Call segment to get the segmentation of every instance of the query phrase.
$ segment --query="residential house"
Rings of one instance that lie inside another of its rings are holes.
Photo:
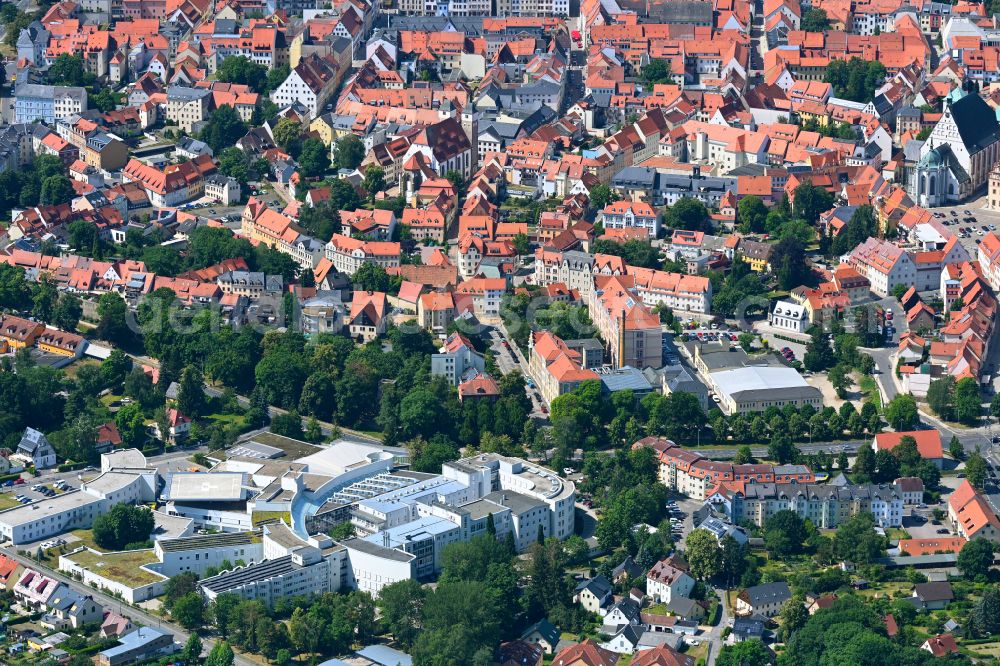
[[[382,336],[386,331],[388,320],[388,303],[386,294],[382,292],[362,291],[354,291],[347,323],[350,337],[360,344],[369,342]]]
[[[791,598],[791,592],[787,583],[782,581],[759,585],[744,589],[737,597],[735,607],[736,615],[759,615],[770,618],[776,616],[780,611],[785,602]]]
[[[552,666],[616,666],[619,660],[619,654],[603,647],[594,642],[593,639],[588,638],[579,644],[568,646],[555,655],[551,662]]]
[[[965,479],[959,486],[948,498],[948,517],[953,527],[959,535],[969,539],[979,537],[986,538],[994,542],[1000,542],[1000,521],[987,500]]]
[[[529,644],[540,647],[545,654],[553,654],[560,640],[560,631],[544,617],[527,628],[521,635],[521,640]]]
[[[57,120],[87,111],[88,106],[87,92],[85,88],[56,86],[27,83],[22,83],[14,89],[14,123],[33,123],[41,121],[51,126]]]
[[[25,461],[26,465],[30,465],[39,470],[54,467],[57,461],[56,453],[53,447],[43,433],[28,426],[23,434],[14,455]]]
[[[127,618],[112,611],[107,611],[104,616],[100,631],[101,638],[118,638],[130,632],[135,628],[132,622]]]
[[[921,646],[921,649],[929,652],[935,657],[939,658],[948,656],[952,654],[959,654],[959,648],[953,635],[949,633],[929,637]]]
[[[662,366],[662,331],[659,319],[641,300],[635,287],[635,280],[628,276],[601,276],[594,277],[594,289],[589,298],[588,309],[591,319],[607,346],[612,365],[617,368],[629,366],[641,369]]]
[[[640,229],[645,230],[649,238],[656,238],[659,233],[659,217],[655,209],[647,203],[638,201],[621,200],[607,205],[601,212],[602,223],[605,229]]]
[[[694,579],[685,571],[676,566],[671,560],[665,559],[654,565],[647,574],[647,584],[646,591],[648,596],[658,603],[669,603],[677,597],[687,597],[691,592],[695,584]]]
[[[45,328],[44,324],[15,316],[0,314],[0,340],[6,343],[9,348],[16,350],[33,346]]]
[[[610,582],[602,574],[583,581],[574,589],[573,602],[578,603],[586,610],[593,613],[603,614],[606,607],[613,601],[613,588]]]
[[[400,266],[400,244],[388,241],[365,241],[338,234],[334,234],[330,241],[326,245],[326,258],[331,261],[338,272],[351,276],[365,263],[373,263],[388,269]]]
[[[929,582],[915,584],[911,597],[915,605],[925,610],[943,610],[955,597],[950,583],[946,582]]]
[[[439,352],[431,355],[431,374],[445,377],[452,386],[459,386],[463,381],[470,380],[482,374],[485,370],[485,357],[477,352],[470,341],[460,333],[454,332],[447,339]]]
[[[766,622],[764,618],[758,616],[738,617],[734,618],[732,629],[730,636],[733,642],[741,642],[749,640],[763,640],[764,631]]]

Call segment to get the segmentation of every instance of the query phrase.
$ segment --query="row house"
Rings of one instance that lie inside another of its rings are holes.
[[[353,275],[363,264],[372,263],[387,269],[400,266],[400,244],[395,242],[381,241],[365,241],[335,233],[325,247],[326,258],[331,261],[338,272],[348,275]]]
[[[711,313],[712,288],[710,280],[702,276],[681,274],[640,267],[629,266],[627,270],[629,276],[633,279],[635,291],[645,305],[649,307],[667,306],[673,311],[694,312],[706,314]]]
[[[301,268],[311,271],[324,255],[325,248],[321,242],[308,235],[288,217],[279,212],[269,208],[261,201],[252,197],[248,202],[241,216],[241,235],[256,244],[261,244],[275,249],[292,257]]]
[[[718,507],[723,507],[729,518],[735,523],[748,522],[761,527],[776,513],[786,510],[792,511],[804,520],[808,519],[819,529],[833,529],[855,515],[866,513],[873,515],[876,524],[883,528],[901,527],[904,510],[904,501],[901,493],[896,486],[867,484],[837,487],[822,485],[783,485],[767,483],[747,484],[743,490],[730,491],[720,490],[706,499]]]
[[[815,483],[815,477],[812,471],[804,465],[780,465],[760,464],[736,465],[712,461],[695,452],[684,449],[663,438],[647,437],[637,441],[632,447],[649,446],[658,452],[660,482],[672,490],[698,500],[705,500],[721,483],[736,488],[755,483],[766,483],[782,485]]]
[[[481,317],[486,316],[499,316],[502,298],[507,289],[507,281],[503,278],[496,278],[476,277],[461,282],[455,289],[456,295],[465,295],[470,297],[476,314]]]

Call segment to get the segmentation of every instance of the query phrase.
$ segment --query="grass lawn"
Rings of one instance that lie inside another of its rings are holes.
[[[13,498],[13,493],[5,493],[0,495],[0,510],[4,510],[22,505]]]
[[[272,511],[254,511],[252,514],[252,523],[254,527],[263,522],[275,519],[278,519],[290,526],[291,524],[290,512]]]
[[[703,641],[698,645],[689,647],[689,649],[685,651],[685,655],[692,657],[697,664],[700,659],[704,659],[707,655],[709,648],[707,642]]]
[[[100,397],[100,401],[104,406],[109,407],[113,403],[121,400],[122,396],[110,393]]]
[[[881,412],[882,406],[881,397],[876,380],[872,377],[866,375],[861,378],[859,382],[859,388],[865,399],[873,402],[879,409]]]
[[[225,425],[240,423],[243,417],[238,414],[231,414],[215,413],[203,417],[207,420],[219,423]]]
[[[135,587],[146,585],[161,581],[166,578],[139,567],[158,561],[152,550],[142,550],[104,554],[85,550],[68,557],[74,562],[93,572],[101,575],[111,580]]]
[[[669,612],[667,608],[666,604],[661,603],[659,604],[653,604],[644,610],[649,614],[656,615],[669,615]]]
[[[905,530],[900,528],[889,528],[885,530],[888,538],[896,540],[903,539],[907,539],[911,538],[909,533]]]
[[[78,542],[72,542],[68,545],[73,548],[82,545],[100,552],[106,552],[104,549],[97,545],[93,538],[92,530],[88,529],[78,529],[71,532],[73,536],[77,537]]]
[[[901,595],[905,595],[909,594],[914,584],[907,582],[885,582],[876,584],[872,587],[866,590],[861,590],[856,593],[862,596],[873,597],[888,597],[892,598]]]
[[[994,658],[1000,657],[1000,641],[992,641],[992,642],[968,646],[964,648],[977,657]]]
[[[80,369],[80,368],[88,366],[100,366],[100,361],[93,359],[87,358],[85,359],[81,359],[74,362],[64,368],[64,373],[68,379],[75,379]]]

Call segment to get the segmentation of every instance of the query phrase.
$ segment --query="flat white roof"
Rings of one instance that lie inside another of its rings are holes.
[[[741,368],[719,371],[711,373],[711,379],[719,390],[731,395],[742,391],[805,387],[809,386],[801,375],[793,368],[765,366],[749,366]]]
[[[15,527],[33,522],[46,517],[57,515],[69,510],[76,509],[101,501],[98,497],[79,490],[76,490],[0,512],[0,524]]]
[[[164,494],[167,499],[175,501],[213,501],[224,502],[237,501],[244,498],[244,473],[182,473],[171,474],[167,488]]]
[[[308,466],[308,473],[332,476],[336,477],[355,467],[372,463],[381,460],[392,459],[392,454],[385,451],[380,446],[365,444],[360,442],[344,440],[339,440],[319,451],[294,461]]]

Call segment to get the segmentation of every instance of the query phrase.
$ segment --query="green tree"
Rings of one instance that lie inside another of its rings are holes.
[[[955,418],[960,422],[967,425],[975,425],[981,420],[982,412],[982,398],[978,381],[970,376],[961,379],[955,384],[954,399],[954,408]]]
[[[175,601],[171,609],[171,616],[186,629],[191,630],[196,630],[202,627],[205,621],[205,601],[203,596],[197,592],[192,592],[187,594]]]
[[[384,174],[384,170],[379,166],[371,163],[365,170],[364,174],[363,187],[367,195],[370,202],[374,202],[377,194],[385,190],[386,184]]]
[[[273,130],[273,137],[277,145],[294,158],[298,156],[302,146],[302,138],[303,128],[301,124],[289,118],[282,118],[275,126]]]
[[[835,96],[865,103],[871,101],[877,88],[884,82],[886,70],[883,64],[877,61],[868,61],[855,57],[848,61],[838,60],[832,61],[827,68],[824,80],[832,84]]]
[[[803,14],[800,25],[801,30],[808,32],[824,32],[829,29],[830,23],[826,11],[814,8],[808,10]]]
[[[740,230],[744,233],[762,233],[764,230],[764,226],[768,211],[761,198],[755,195],[749,195],[740,200],[738,204],[737,216],[737,220]]]
[[[875,532],[875,524],[874,517],[869,513],[862,512],[853,516],[839,525],[833,540],[833,553],[838,559],[852,562],[859,565],[869,564],[874,560],[884,555],[886,540]]]
[[[120,345],[129,343],[132,337],[127,320],[128,312],[124,299],[116,293],[106,293],[99,298],[97,306],[97,314],[99,318],[95,333],[98,338]]]
[[[716,577],[721,573],[722,555],[718,542],[713,534],[703,529],[694,529],[687,537],[685,542],[686,546],[685,555],[689,564],[691,573],[696,579],[705,581]]]
[[[530,253],[529,237],[525,234],[519,232],[514,238],[512,242],[516,251],[519,256],[524,256]]]
[[[227,641],[220,641],[215,644],[204,662],[204,666],[233,666],[235,656],[232,649]]]
[[[145,419],[139,404],[135,402],[122,406],[115,415],[115,422],[123,441],[126,447],[132,447],[141,448],[145,441],[146,436]]]
[[[301,413],[314,416],[324,421],[331,421],[336,408],[335,377],[329,372],[320,370],[310,375],[304,383],[298,407]]]
[[[772,515],[764,524],[764,543],[768,551],[774,555],[781,556],[791,555],[801,551],[808,536],[807,530],[804,522],[795,512],[788,510],[781,510]]]
[[[835,390],[839,398],[843,399],[847,396],[847,391],[854,383],[850,375],[850,369],[842,364],[838,364],[829,370],[828,375],[828,379]]]
[[[747,445],[744,445],[738,448],[734,457],[733,463],[737,465],[751,464],[755,464],[757,461],[752,452],[751,448]]]
[[[263,65],[256,63],[244,56],[227,56],[216,69],[216,77],[220,81],[250,86],[255,92],[263,93],[268,77],[268,69]]]
[[[963,446],[956,436],[953,435],[949,443],[949,453],[954,460],[959,461],[965,457],[965,451]]]
[[[818,222],[820,214],[833,207],[834,195],[824,188],[814,185],[809,181],[804,181],[795,188],[794,195],[793,215],[802,219],[813,226]]]
[[[108,512],[101,514],[94,520],[92,530],[95,543],[103,549],[115,551],[122,550],[129,544],[146,542],[154,529],[154,519],[152,513],[148,507],[120,503],[113,506]]]
[[[772,271],[776,276],[782,289],[790,290],[808,283],[812,282],[812,271],[806,262],[804,243],[796,236],[782,238],[772,249],[769,261]]]
[[[411,649],[421,631],[421,615],[425,598],[425,591],[419,583],[412,579],[406,579],[384,587],[380,593],[377,603],[380,613],[382,626],[386,632],[391,634],[404,650]]]
[[[786,464],[794,462],[799,459],[799,451],[787,434],[783,433],[774,433],[768,447],[768,458],[782,464]]]
[[[759,639],[751,639],[730,645],[724,645],[720,650],[715,662],[716,666],[768,666],[771,662],[771,653]]]
[[[593,187],[590,192],[590,205],[595,210],[601,210],[614,200],[614,195],[609,186],[602,183]]]
[[[201,640],[197,633],[192,632],[187,640],[183,649],[180,655],[180,661],[186,666],[198,666],[201,660],[200,658],[203,648]]]
[[[975,538],[964,544],[957,558],[956,566],[965,578],[972,580],[986,580],[993,563],[995,547],[992,542],[984,538]]]
[[[327,148],[320,140],[313,138],[309,138],[302,142],[301,150],[298,156],[299,170],[302,175],[308,177],[315,177],[323,175],[329,168],[330,164],[329,152]]]
[[[98,231],[96,227],[93,223],[86,220],[79,219],[70,223],[67,227],[68,235],[68,239],[72,247],[78,250],[86,252],[91,250],[98,242]]]
[[[205,126],[200,133],[201,140],[211,147],[214,153],[220,153],[224,148],[232,146],[247,133],[247,127],[234,106],[226,105],[221,105],[211,113]]]
[[[219,172],[225,175],[234,178],[242,184],[240,185],[245,185],[249,179],[250,164],[248,154],[233,145],[224,149],[217,155]]]
[[[931,381],[927,391],[927,401],[932,410],[941,418],[949,421],[954,420],[954,399],[955,379],[950,375],[946,375],[937,379]]]
[[[187,366],[182,372],[178,388],[178,407],[181,412],[192,419],[200,417],[204,412],[206,401],[203,384],[203,377],[201,372],[193,366]]]
[[[43,274],[41,278],[32,288],[32,299],[33,305],[31,311],[33,316],[43,321],[48,322],[52,321],[52,317],[55,306],[59,297],[59,293],[55,283],[51,280],[47,274]]]
[[[641,74],[644,81],[650,85],[668,83],[672,82],[670,62],[662,59],[651,59],[643,68]]]
[[[975,605],[970,615],[970,620],[978,634],[990,635],[1000,631],[1000,588],[994,585],[985,590],[983,595]]]
[[[919,417],[915,400],[910,394],[899,394],[889,402],[884,411],[885,417],[888,423],[898,431],[911,430],[917,426],[919,422]]]
[[[336,147],[334,153],[334,166],[338,169],[346,169],[353,170],[358,168],[365,156],[365,150],[363,142],[353,134],[348,134],[336,141]]]
[[[64,53],[57,56],[46,72],[46,78],[50,85],[80,87],[88,85],[94,77],[87,73],[81,54]]]
[[[708,230],[710,225],[708,211],[704,204],[700,200],[690,197],[682,197],[666,210],[664,220],[669,228],[691,230]]]
[[[68,203],[75,197],[75,191],[69,178],[63,175],[53,175],[48,178],[42,183],[41,192],[41,203],[48,205],[59,205]]]
[[[23,268],[12,266],[8,264],[0,264],[0,307],[14,309],[27,309],[31,301],[31,291],[28,284],[25,280],[25,272]]]
[[[799,597],[793,597],[784,604],[779,615],[781,619],[782,633],[786,641],[796,631],[804,626],[808,620],[809,614],[806,609],[804,601]]]
[[[985,489],[985,484],[988,474],[988,467],[984,458],[978,450],[976,450],[968,456],[965,465],[965,470],[966,478],[973,487],[979,490]]]
[[[95,108],[104,113],[115,110],[117,106],[117,99],[114,94],[109,89],[105,88],[94,94],[88,95],[88,102],[90,106]]]
[[[304,432],[302,426],[302,417],[297,411],[293,410],[290,412],[273,417],[270,424],[270,430],[276,434],[294,439],[304,439]]]

